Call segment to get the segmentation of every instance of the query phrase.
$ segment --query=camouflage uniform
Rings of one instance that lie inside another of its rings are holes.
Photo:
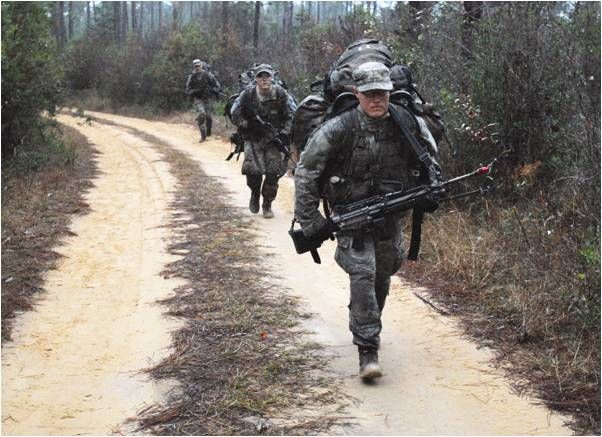
[[[331,207],[406,188],[413,183],[413,176],[417,163],[411,148],[401,137],[399,128],[388,113],[381,118],[371,118],[360,107],[356,107],[328,121],[312,134],[296,168],[295,177],[295,215],[302,227],[304,234],[309,237],[317,233],[327,225],[327,221],[318,210],[320,197],[324,195]],[[350,278],[349,328],[353,335],[353,342],[360,347],[360,364],[363,347],[374,351],[380,344],[381,316],[390,287],[390,278],[399,268],[403,259],[402,216],[390,216],[383,225],[376,230],[368,233],[360,229],[336,233],[337,241],[335,260]],[[418,135],[418,128],[412,115],[402,107],[398,107],[404,121],[412,133]]]
[[[206,137],[211,135],[213,106],[213,97],[219,93],[221,86],[213,74],[205,69],[198,72],[194,71],[188,76],[186,84],[186,93],[194,98],[194,108],[197,113],[196,119],[201,135],[201,141],[205,140]]]
[[[261,192],[264,205],[270,205],[277,195],[278,185],[278,179],[286,173],[287,165],[283,152],[273,143],[275,135],[266,128],[261,126],[255,118],[255,113],[265,122],[270,123],[275,129],[278,136],[282,138],[289,138],[292,122],[293,110],[289,103],[289,95],[285,89],[278,85],[273,84],[268,96],[261,96],[254,87],[248,87],[239,95],[232,108],[232,120],[238,126],[244,126],[241,131],[245,139],[244,148],[245,158],[242,167],[242,174],[246,175],[247,183],[253,194]],[[265,174],[265,179],[261,182]]]

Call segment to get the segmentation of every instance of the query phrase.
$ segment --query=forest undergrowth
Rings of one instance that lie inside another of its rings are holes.
[[[554,227],[541,225],[549,216],[548,212],[530,202],[511,206],[497,200],[485,199],[474,202],[471,209],[445,206],[428,218],[423,228],[424,238],[421,262],[409,262],[400,270],[402,276],[429,288],[431,297],[451,314],[460,317],[467,332],[479,345],[494,350],[496,365],[505,370],[517,392],[536,396],[552,409],[570,415],[575,419],[569,425],[579,434],[600,434],[600,281],[599,258],[594,251],[583,251],[569,236],[571,230],[560,224]]]

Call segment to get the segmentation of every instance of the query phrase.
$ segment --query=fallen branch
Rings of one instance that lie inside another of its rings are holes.
[[[441,314],[446,316],[451,314],[449,312],[438,307],[432,303],[432,302],[418,294],[419,293],[415,292],[413,294],[425,303]]]

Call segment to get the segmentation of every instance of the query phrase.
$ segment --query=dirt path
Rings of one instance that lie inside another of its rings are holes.
[[[347,393],[357,400],[347,410],[346,416],[356,417],[353,429],[341,429],[340,433],[385,435],[414,434],[426,435],[441,434],[496,434],[569,435],[572,431],[562,426],[563,419],[530,400],[513,395],[507,382],[500,373],[488,366],[492,355],[485,349],[477,350],[474,344],[464,340],[452,320],[440,317],[412,294],[413,289],[396,278],[392,282],[391,295],[384,313],[381,358],[385,375],[375,386],[362,385],[357,377],[357,353],[347,327],[348,279],[333,260],[334,244],[326,244],[321,251],[323,263],[320,267],[313,263],[310,256],[297,256],[287,234],[292,214],[293,184],[291,179],[284,178],[274,208],[277,217],[271,221],[257,216],[255,222],[265,237],[265,243],[276,255],[274,268],[285,286],[301,297],[307,308],[317,316],[305,323],[315,332],[315,339],[327,346],[328,350],[337,356],[332,363],[333,370],[339,375]],[[191,126],[183,124],[170,124],[92,113],[96,116],[150,133],[196,159],[207,174],[218,177],[231,194],[237,206],[245,207],[248,203],[248,190],[240,173],[240,162],[224,160],[231,146],[218,139],[201,144],[197,142],[198,133]]]
[[[160,310],[153,302],[177,286],[177,282],[161,278],[158,274],[171,258],[164,251],[166,214],[173,181],[157,153],[138,139],[114,129],[98,126],[78,125],[72,117],[59,117],[60,121],[79,129],[100,152],[98,159],[100,176],[86,198],[93,212],[74,220],[71,229],[78,236],[70,237],[59,251],[65,256],[54,271],[49,272],[45,285],[46,292],[34,311],[20,316],[15,324],[14,341],[2,347],[2,434],[46,435],[101,434],[128,431],[117,427],[146,403],[150,404],[159,399],[166,388],[150,382],[136,372],[167,353],[173,322],[162,319]]]
[[[141,402],[151,402],[154,387],[126,373],[146,365],[145,357],[163,351],[169,327],[156,323],[160,318],[155,309],[135,303],[157,297],[140,295],[159,280],[163,293],[175,286],[155,277],[165,259],[157,233],[149,241],[143,236],[164,219],[169,175],[148,146],[119,128],[95,124],[78,128],[101,148],[100,170],[105,173],[89,196],[94,212],[76,222],[78,236],[64,248],[69,255],[62,267],[48,276],[48,295],[38,312],[25,315],[15,333],[16,343],[3,354],[3,433],[73,433],[80,425],[79,432],[103,433],[134,412]],[[292,180],[284,179],[274,208],[276,219],[253,218],[274,256],[274,270],[284,285],[302,298],[305,307],[316,315],[304,323],[315,333],[313,339],[325,345],[328,352],[336,356],[331,365],[346,393],[354,399],[344,413],[356,426],[331,431],[332,433],[364,435],[513,435],[570,435],[570,429],[562,427],[562,418],[526,399],[514,395],[498,372],[489,367],[490,353],[462,339],[452,320],[438,316],[413,295],[410,288],[395,278],[384,316],[381,359],[386,375],[375,385],[366,386],[357,379],[357,355],[347,328],[348,279],[332,260],[334,244],[326,244],[322,251],[323,265],[314,265],[310,256],[296,256],[286,232],[290,224],[293,191]],[[197,132],[189,125],[161,123],[97,113],[91,115],[128,126],[157,137],[197,160],[207,174],[217,177],[231,193],[234,204],[246,207],[249,193],[240,174],[240,162],[224,160],[230,145],[216,139],[199,145]],[[108,331],[119,322],[119,308],[105,309],[108,293],[115,293],[126,313],[141,306],[147,309],[137,323],[126,323],[118,332],[131,331],[129,346],[112,341]],[[81,293],[89,291],[85,286],[95,286],[79,303],[72,294],[64,298],[66,289]],[[97,379],[83,378],[80,369],[87,368],[95,371]],[[64,389],[72,371],[72,386],[79,386],[73,394]],[[110,235],[124,235],[124,239],[108,245]],[[96,364],[105,357],[112,362],[104,366]],[[73,118],[61,117],[61,121],[74,125]],[[116,260],[127,260],[127,269]],[[149,337],[162,339],[148,344]],[[138,280],[152,282],[142,287]],[[138,329],[144,324],[153,331]],[[81,314],[87,307],[91,314]]]

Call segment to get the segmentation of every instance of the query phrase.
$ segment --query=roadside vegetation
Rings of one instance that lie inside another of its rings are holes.
[[[18,154],[2,161],[2,260],[2,343],[11,338],[14,317],[24,311],[31,310],[42,289],[45,271],[55,267],[61,256],[56,250],[64,239],[72,235],[68,228],[73,215],[88,213],[89,208],[83,196],[92,185],[91,180],[96,176],[96,168],[94,159],[95,151],[82,135],[71,129],[65,127],[39,139],[39,143],[19,148]]]
[[[433,297],[464,318],[469,333],[498,352],[500,366],[513,370],[518,388],[538,392],[550,407],[575,415],[574,429],[579,433],[600,433],[600,2],[481,2],[398,2],[390,7],[373,2],[2,2],[2,166],[6,159],[51,141],[42,111],[52,114],[57,104],[167,118],[191,108],[182,90],[193,58],[207,60],[228,92],[238,91],[238,74],[257,61],[275,64],[299,101],[311,92],[309,84],[322,77],[347,44],[364,36],[387,40],[399,60],[411,66],[418,89],[443,115],[449,141],[441,143],[438,159],[448,176],[465,173],[508,150],[507,157],[496,164],[492,195],[444,206],[425,223],[422,262],[406,266],[404,275],[436,286]],[[3,233],[3,282],[11,253],[5,254]]]

